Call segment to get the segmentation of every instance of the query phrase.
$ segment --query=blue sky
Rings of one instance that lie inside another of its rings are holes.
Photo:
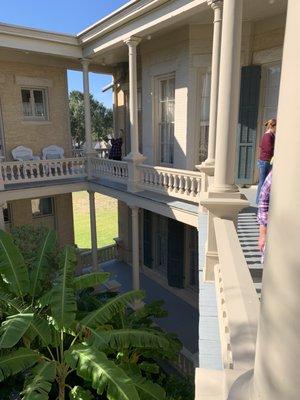
[[[0,22],[49,30],[64,33],[74,34],[79,32],[127,2],[127,0],[28,0],[24,1],[20,0],[1,0]],[[90,79],[90,89],[92,94],[107,106],[111,106],[112,102],[112,95],[111,91],[104,93],[100,92],[102,87],[111,82],[111,77],[97,74],[91,74]],[[75,89],[82,90],[82,78],[80,72],[71,71],[68,75],[69,79],[69,90]]]

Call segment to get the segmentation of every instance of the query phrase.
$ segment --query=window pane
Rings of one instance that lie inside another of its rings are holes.
[[[168,96],[170,100],[174,100],[175,98],[175,78],[171,78],[169,81],[169,96]]]
[[[169,101],[168,104],[168,108],[167,121],[171,123],[172,122],[174,122],[174,105],[175,107],[174,101]]]
[[[33,91],[34,97],[35,111],[35,115],[38,116],[45,116],[45,108],[43,91],[41,90],[35,90]]]
[[[52,215],[53,213],[52,198],[50,197],[46,198],[36,199],[31,199],[32,213],[34,217]]]
[[[169,81],[165,80],[162,80],[161,83],[161,98],[159,99],[164,100],[168,99],[167,98],[167,82]]]
[[[23,115],[26,116],[32,116],[32,110],[30,100],[30,90],[24,89],[22,89],[21,92],[22,97],[23,111]]]
[[[167,120],[167,102],[162,102],[160,103],[161,111],[161,121],[159,122],[166,122]]]

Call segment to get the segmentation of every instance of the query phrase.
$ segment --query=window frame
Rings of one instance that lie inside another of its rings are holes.
[[[24,122],[25,121],[49,121],[49,95],[48,88],[46,87],[32,86],[28,86],[22,85],[20,89],[21,97],[22,113]],[[41,116],[40,115],[36,115],[35,106],[36,104],[34,98],[34,91],[38,91],[42,92],[43,103],[45,115]],[[24,104],[22,94],[23,89],[24,90],[30,91],[30,99],[29,103],[31,107],[32,115],[25,115],[24,112]]]
[[[175,72],[176,71],[161,75],[155,77],[155,94],[154,98],[155,104],[155,121],[154,119],[155,126],[156,148],[156,164],[162,166],[171,168],[174,167],[175,159],[174,161],[175,151],[175,145],[174,147],[175,139],[175,126],[176,104],[176,74]],[[162,144],[160,128],[162,111],[161,113],[161,82],[168,80],[174,79],[174,100],[172,100],[174,104],[174,120],[170,123],[173,124],[173,133],[172,156],[172,163],[168,162],[162,161],[162,155],[161,148]]]
[[[46,196],[48,197],[32,198],[31,201],[31,206],[32,218],[35,219],[51,217],[55,215],[54,202],[54,197],[52,196]],[[38,200],[40,201],[45,199],[51,199],[51,213],[47,214],[42,214],[44,213],[39,214],[35,214],[33,211],[32,201],[33,202],[34,200]]]

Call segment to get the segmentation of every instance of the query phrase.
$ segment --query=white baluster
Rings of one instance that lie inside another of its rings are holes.
[[[194,177],[192,177],[191,180],[191,189],[190,187],[191,193],[190,192],[191,196],[195,197],[196,195],[195,188],[195,184],[196,182]]]

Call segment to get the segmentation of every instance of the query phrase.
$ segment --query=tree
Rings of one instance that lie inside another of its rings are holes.
[[[99,140],[106,139],[109,134],[112,134],[113,130],[113,113],[111,109],[107,108],[101,103],[95,99],[94,99],[93,95],[90,95],[91,114],[92,130],[92,135],[94,140]],[[70,92],[69,99],[71,130],[73,141],[81,146],[85,141],[84,107],[84,96],[82,92],[75,90]]]
[[[58,399],[64,400],[67,391],[70,399],[74,400],[95,398],[96,393],[102,395],[111,400],[162,400],[167,398],[163,388],[151,380],[151,370],[156,373],[154,363],[145,363],[143,354],[171,353],[176,342],[154,327],[148,326],[150,322],[144,322],[142,328],[136,327],[137,320],[147,321],[148,316],[156,311],[148,308],[130,311],[130,319],[126,320],[126,310],[129,304],[144,297],[141,291],[134,291],[119,295],[96,305],[95,309],[84,312],[78,306],[79,292],[104,282],[108,279],[109,274],[101,272],[75,277],[76,254],[73,248],[67,247],[59,252],[57,276],[52,279],[51,289],[44,294],[41,283],[46,280],[51,280],[48,269],[48,264],[53,254],[56,237],[54,231],[49,231],[42,242],[30,269],[26,265],[23,256],[9,234],[0,230],[0,307],[3,321],[0,328],[0,383],[26,370],[26,377],[22,393],[22,400],[34,399],[39,400],[49,399],[49,392],[57,387]],[[72,375],[78,376],[77,383],[72,384]],[[114,327],[116,317],[121,324],[119,328]],[[94,390],[95,395],[90,394]]]

